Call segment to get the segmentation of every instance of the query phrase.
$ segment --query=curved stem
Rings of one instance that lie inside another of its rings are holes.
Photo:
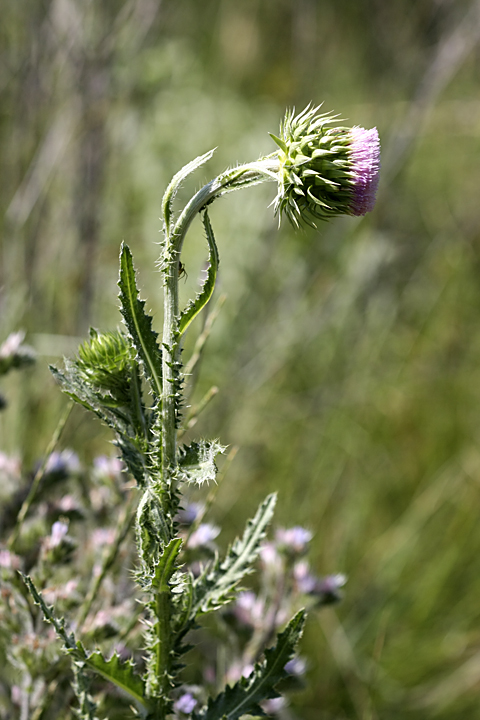
[[[186,233],[195,215],[216,198],[228,192],[245,187],[267,181],[277,182],[277,175],[279,168],[277,155],[226,171],[205,185],[191,198],[178,218],[171,232],[166,236],[162,264],[163,271],[165,276],[164,291],[163,365],[162,424],[162,474],[164,482],[170,485],[174,477],[176,466],[176,401],[179,354],[178,331],[178,289],[179,259]]]
[[[278,182],[277,174],[280,167],[277,156],[246,164],[224,172],[208,183],[195,194],[187,204],[175,224],[171,237],[176,251],[181,252],[183,241],[190,224],[197,213],[217,197],[228,192],[255,184],[267,181]]]

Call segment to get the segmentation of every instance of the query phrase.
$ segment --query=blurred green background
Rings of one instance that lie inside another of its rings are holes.
[[[222,261],[219,291],[228,294],[210,339],[194,401],[215,384],[221,389],[195,428],[196,435],[216,436],[240,450],[218,492],[217,518],[232,536],[268,490],[280,489],[278,523],[303,524],[315,533],[313,557],[317,573],[344,572],[348,577],[345,600],[338,608],[311,615],[302,648],[309,662],[307,690],[292,697],[291,711],[302,720],[394,720],[402,718],[480,719],[480,8],[479,1],[451,0],[27,0],[3,3],[0,30],[0,201],[2,213],[0,245],[0,340],[21,327],[41,355],[35,369],[3,383],[9,407],[0,417],[1,449],[33,465],[46,449],[65,400],[50,378],[47,364],[73,352],[90,325],[108,330],[119,323],[116,296],[117,259],[121,240],[132,246],[144,298],[161,328],[161,284],[154,265],[158,254],[160,199],[170,178],[186,161],[216,146],[215,158],[185,186],[185,196],[229,165],[248,161],[275,150],[267,131],[276,132],[286,107],[322,102],[351,124],[378,127],[382,143],[382,173],[377,208],[364,220],[345,218],[294,234],[285,223],[279,230],[268,206],[276,190],[270,184],[230,196],[215,204],[211,214]],[[62,440],[86,461],[106,448],[111,438],[81,410],[74,410]],[[189,275],[181,294],[191,296],[207,253],[200,226],[192,230],[182,259]]]

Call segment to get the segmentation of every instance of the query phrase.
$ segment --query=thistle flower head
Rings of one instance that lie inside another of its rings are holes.
[[[312,225],[316,219],[327,220],[335,216],[344,214],[357,216],[365,214],[373,209],[379,176],[380,160],[380,145],[376,128],[369,130],[359,127],[350,128],[341,126],[331,127],[337,116],[318,113],[319,107],[308,107],[296,117],[293,111],[288,111],[281,126],[281,137],[271,136],[280,148],[277,152],[280,165],[278,194],[274,202],[276,213],[285,214],[294,227],[299,227],[302,220]]]
[[[130,396],[130,386],[132,370],[134,366],[134,359],[126,336],[119,331],[100,333],[91,328],[90,333],[90,339],[80,346],[75,364],[77,370],[82,380],[110,395],[113,405],[128,404]]]

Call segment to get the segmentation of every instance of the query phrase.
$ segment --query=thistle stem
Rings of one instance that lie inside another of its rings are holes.
[[[172,228],[167,228],[162,264],[165,279],[164,286],[163,364],[162,427],[162,475],[164,484],[171,488],[176,469],[176,379],[179,357],[178,331],[179,311],[178,289],[179,259],[187,231],[194,217],[217,197],[233,190],[268,181],[277,182],[277,173],[279,169],[279,160],[275,155],[269,158],[246,164],[224,172],[201,188],[188,202]]]
[[[174,224],[166,222],[164,251],[161,264],[164,277],[164,310],[162,370],[163,374],[161,419],[162,427],[162,481],[163,491],[171,496],[176,492],[177,472],[177,417],[179,382],[179,293],[178,288],[180,255],[185,237],[193,218],[212,201],[224,193],[266,181],[276,181],[279,163],[276,156],[227,171],[208,183],[191,198]],[[166,581],[156,594],[154,610],[157,619],[156,632],[155,674],[160,684],[156,708],[158,720],[164,720],[168,706],[168,696],[171,685],[171,671],[173,634],[171,624],[171,589]],[[166,518],[172,524],[173,518]],[[174,192],[171,187],[168,192]]]
[[[162,416],[162,476],[164,485],[170,486],[175,472],[176,464],[176,389],[175,384],[176,376],[175,372],[178,352],[178,253],[169,241],[166,251],[164,260],[165,274],[164,297],[163,357],[162,365],[163,379]]]

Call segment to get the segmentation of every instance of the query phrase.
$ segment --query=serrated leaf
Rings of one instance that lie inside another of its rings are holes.
[[[213,565],[206,568],[194,583],[194,597],[190,617],[193,620],[197,614],[210,612],[230,602],[232,591],[245,575],[250,572],[251,566],[258,555],[260,544],[265,536],[266,529],[272,517],[276,501],[276,494],[270,494],[259,507],[255,516],[248,521],[242,538],[237,538],[228,550],[225,558],[221,563],[218,558]]]
[[[207,162],[213,155],[216,149],[212,149],[203,155],[199,156],[183,167],[173,178],[167,188],[162,201],[162,210],[165,227],[169,231],[172,215],[172,205],[179,188],[186,177]]]
[[[209,263],[207,271],[207,275],[199,293],[196,296],[194,300],[190,302],[181,314],[179,322],[179,335],[181,336],[211,298],[214,291],[219,262],[218,251],[208,213],[206,208],[203,214],[203,222],[209,247]]]
[[[64,392],[76,402],[94,413],[111,428],[115,431],[116,435],[115,443],[121,451],[124,460],[128,468],[140,486],[145,485],[145,458],[142,449],[145,439],[135,437],[135,430],[131,425],[130,418],[125,415],[121,408],[108,407],[104,397],[97,392],[84,381],[79,376],[75,369],[75,364],[65,359],[65,373],[50,365],[50,370]]]
[[[122,242],[120,258],[120,275],[118,283],[120,290],[121,311],[127,328],[139,357],[143,362],[146,374],[149,379],[155,396],[158,400],[162,394],[162,360],[161,351],[157,341],[157,334],[152,327],[152,318],[144,311],[145,301],[140,300],[136,281],[132,255],[128,246]]]
[[[247,714],[258,716],[266,715],[258,704],[265,700],[278,697],[275,686],[289,674],[285,670],[285,666],[292,657],[303,630],[305,619],[305,611],[301,610],[294,617],[283,632],[278,635],[275,647],[266,650],[264,660],[256,665],[249,677],[243,678],[232,687],[228,686],[216,699],[210,700],[206,708],[198,713],[193,714],[194,720],[237,720]]]
[[[210,441],[203,441],[193,442],[188,446],[183,446],[179,451],[178,461],[181,473],[184,480],[190,483],[195,483],[200,486],[206,482],[215,481],[217,470],[215,462],[216,455],[224,453],[225,447],[221,445],[216,440]]]
[[[41,594],[36,588],[30,576],[21,575],[36,604],[41,608],[45,620],[53,625],[57,634],[64,644],[64,649],[73,659],[101,676],[126,692],[140,705],[147,707],[144,684],[140,676],[135,674],[131,662],[122,663],[117,653],[110,658],[106,660],[98,650],[91,653],[87,652],[81,642],[76,640],[74,633],[66,631],[64,618],[57,618],[54,613],[53,606],[47,606]]]
[[[81,379],[76,371],[73,363],[66,359],[65,362],[66,367],[64,373],[52,366],[49,367],[54,377],[61,386],[63,391],[75,401],[93,412],[113,429],[119,433],[126,430],[128,419],[120,408],[108,407],[108,398],[97,392],[85,381]]]

